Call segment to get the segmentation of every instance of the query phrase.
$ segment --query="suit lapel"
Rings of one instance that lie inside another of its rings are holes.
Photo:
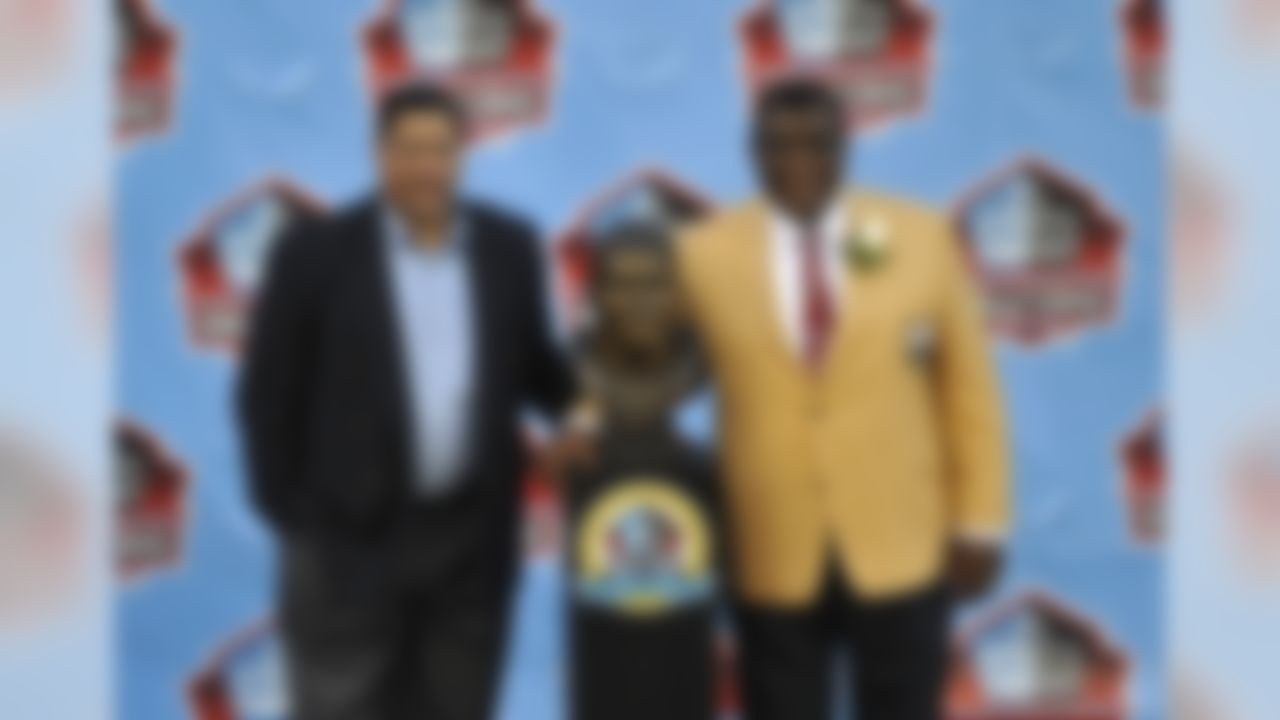
[[[473,382],[474,393],[471,416],[473,427],[472,437],[483,437],[487,414],[494,403],[490,379],[498,376],[494,363],[502,355],[499,349],[506,340],[502,332],[501,314],[502,300],[510,289],[501,277],[502,259],[495,251],[483,215],[469,207],[465,211],[464,239],[472,305],[472,336],[475,371]]]
[[[384,231],[377,203],[373,202],[359,217],[359,269],[356,286],[356,296],[368,321],[370,363],[374,371],[372,380],[377,388],[376,399],[381,416],[387,419],[396,448],[405,469],[411,467],[411,429],[413,417],[409,401],[409,380],[393,282],[384,249]]]
[[[757,201],[749,208],[745,223],[742,241],[748,244],[747,252],[741,253],[745,263],[740,275],[746,279],[740,288],[730,288],[729,292],[735,295],[746,292],[750,306],[746,310],[746,316],[752,322],[763,322],[768,328],[768,344],[772,352],[779,357],[780,361],[797,370],[809,372],[802,359],[791,346],[788,340],[783,318],[778,311],[778,292],[774,263],[774,249],[771,236],[772,225],[768,209],[764,202]]]
[[[867,346],[867,334],[871,324],[869,320],[877,312],[883,310],[885,277],[878,271],[867,272],[860,270],[847,260],[847,255],[843,246],[838,261],[842,264],[841,275],[844,283],[837,326],[823,371],[833,371],[855,361],[859,354],[859,350]],[[867,222],[868,216],[877,212],[858,191],[849,191],[844,199],[845,227],[842,243],[850,242]]]

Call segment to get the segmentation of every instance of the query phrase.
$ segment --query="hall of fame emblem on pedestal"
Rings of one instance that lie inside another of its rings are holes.
[[[635,617],[656,616],[709,601],[716,587],[713,566],[714,540],[707,520],[697,503],[675,485],[655,479],[637,478],[622,481],[592,500],[579,523],[575,545],[576,563],[575,597],[586,606]]]

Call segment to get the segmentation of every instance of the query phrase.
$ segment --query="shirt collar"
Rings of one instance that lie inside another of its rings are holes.
[[[845,211],[845,205],[842,195],[838,194],[827,203],[817,218],[817,227],[821,237],[827,242],[834,242],[839,240],[844,231],[846,222]],[[780,232],[776,234],[788,237],[800,237],[809,227],[796,218],[775,205],[770,205],[770,212],[773,225]]]
[[[384,201],[381,212],[381,219],[384,238],[393,250],[433,254],[451,254],[459,252],[463,249],[466,236],[464,210],[460,206],[442,244],[436,248],[427,248],[416,241],[402,215],[388,203]]]

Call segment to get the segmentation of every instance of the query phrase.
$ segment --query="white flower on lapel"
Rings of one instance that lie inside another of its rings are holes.
[[[888,258],[891,248],[891,235],[889,226],[881,216],[870,216],[861,222],[846,242],[846,254],[848,262],[856,269],[866,271],[874,270],[883,265]]]

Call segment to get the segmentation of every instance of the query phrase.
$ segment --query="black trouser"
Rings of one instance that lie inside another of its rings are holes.
[[[486,720],[493,716],[506,640],[511,590],[510,573],[497,562],[470,560],[439,565],[438,538],[423,530],[408,530],[386,545],[362,547],[315,540],[292,540],[284,550],[281,608],[281,630],[287,663],[293,720]]]
[[[836,571],[831,571],[820,599],[811,607],[793,610],[743,606],[738,609],[741,677],[747,720],[831,720],[833,711],[833,655],[840,650],[849,655],[851,674],[848,680],[858,720],[937,720],[941,715],[941,693],[945,675],[949,611],[947,592],[940,585],[905,597],[879,602],[863,601],[845,587]]]

